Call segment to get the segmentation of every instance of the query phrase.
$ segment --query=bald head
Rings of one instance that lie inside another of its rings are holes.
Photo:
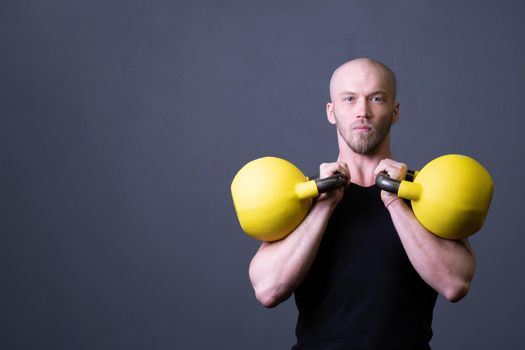
[[[348,79],[359,80],[363,83],[369,82],[369,78],[373,75],[377,76],[383,81],[384,85],[395,101],[396,95],[396,78],[394,72],[386,65],[378,61],[367,58],[358,58],[349,61],[343,64],[336,69],[333,74],[330,81],[330,96],[332,101],[334,101],[334,97],[343,89],[344,89],[345,83]]]

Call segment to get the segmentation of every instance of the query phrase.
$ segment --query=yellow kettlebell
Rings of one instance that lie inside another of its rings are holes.
[[[436,158],[423,167],[419,172],[408,172],[410,178],[400,181],[390,179],[383,173],[376,176],[376,184],[382,189],[396,194],[401,198],[411,200],[412,209],[419,222],[429,231],[441,237],[448,239],[459,239],[467,237],[479,231],[483,225],[491,203],[493,192],[493,182],[491,177],[481,164],[466,155],[450,154]]]
[[[321,193],[329,191],[346,183],[346,178],[339,174],[323,179],[309,179],[299,169],[289,162],[283,159],[275,157],[264,157],[249,162],[240,169],[232,181],[231,190],[234,205],[239,222],[244,232],[256,239],[266,241],[274,241],[284,238],[299,225],[307,214],[312,204],[312,199],[316,197]]]

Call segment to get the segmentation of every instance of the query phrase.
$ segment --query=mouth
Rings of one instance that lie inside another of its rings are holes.
[[[370,132],[372,130],[371,126],[365,125],[357,125],[359,126],[355,126],[352,130],[359,133]]]

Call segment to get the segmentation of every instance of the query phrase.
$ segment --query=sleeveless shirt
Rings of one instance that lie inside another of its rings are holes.
[[[431,321],[437,293],[422,280],[409,261],[388,212],[380,197],[380,190],[377,186],[363,187],[352,184],[345,189],[343,198],[333,213],[312,266],[304,280],[295,292],[295,300],[299,313],[296,329],[297,343],[292,349],[382,349],[430,349],[428,344],[432,336]]]

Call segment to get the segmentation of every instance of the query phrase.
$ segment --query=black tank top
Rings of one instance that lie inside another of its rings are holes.
[[[432,336],[432,315],[437,296],[436,292],[422,280],[410,263],[389,215],[380,198],[380,189],[375,186],[365,188],[352,184],[346,190],[343,198],[332,215],[315,260],[303,282],[295,292],[295,299],[299,314],[296,330],[297,343],[292,349],[382,349],[429,349],[429,342]]]

